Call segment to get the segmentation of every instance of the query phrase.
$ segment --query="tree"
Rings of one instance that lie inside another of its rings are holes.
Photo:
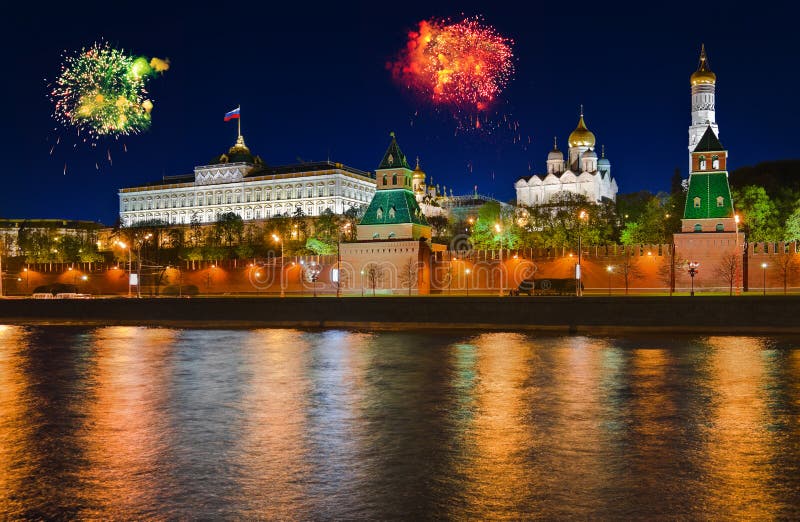
[[[449,225],[449,221],[446,216],[440,215],[433,215],[435,216],[428,217],[427,220],[432,229],[433,236],[440,239],[447,235]]]
[[[311,237],[306,240],[305,248],[311,251],[317,255],[331,255],[336,253],[336,249],[337,245],[335,241],[333,243],[316,238]]]
[[[792,279],[797,272],[798,269],[797,262],[798,255],[790,252],[782,252],[775,257],[776,265],[783,284],[784,295],[786,296],[789,280]]]
[[[475,248],[488,250],[493,249],[514,249],[519,245],[520,239],[518,231],[514,224],[513,215],[503,210],[500,204],[492,201],[481,206],[478,212],[478,217],[473,227],[470,239]]]
[[[219,215],[214,226],[219,237],[226,243],[228,247],[231,247],[234,242],[240,242],[242,233],[244,229],[244,224],[241,216],[233,212],[227,212]]]
[[[672,231],[668,229],[667,217],[671,215],[670,208],[670,197],[664,193],[659,195],[651,196],[640,210],[638,217],[634,220],[627,220],[619,240],[625,245],[644,244],[663,244],[669,242]]]
[[[359,208],[354,206],[350,206],[344,213],[343,216],[345,223],[349,223],[351,225],[348,227],[349,235],[349,240],[355,240],[357,236],[357,227],[358,223],[363,215],[364,208]]]
[[[375,263],[369,263],[364,269],[364,275],[366,276],[369,288],[373,289],[372,290],[373,296],[375,296],[377,286],[382,282],[385,276],[385,272],[380,266]]]
[[[733,295],[734,286],[738,280],[740,261],[741,256],[737,253],[731,253],[722,257],[715,269],[715,274],[729,285],[729,295]]]
[[[743,225],[749,241],[755,242],[770,241],[779,241],[783,236],[780,225],[777,219],[777,213],[775,205],[770,199],[763,187],[750,185],[733,191],[734,205],[742,219]]]
[[[401,268],[399,274],[399,280],[401,287],[408,288],[408,294],[410,297],[412,293],[412,289],[416,287],[418,283],[418,264],[413,258],[409,257],[406,263]]]
[[[784,228],[784,241],[789,242],[796,241],[800,241],[800,200],[796,204],[796,208],[786,220]]]
[[[632,281],[641,277],[641,271],[636,260],[633,255],[633,251],[630,247],[625,247],[624,256],[622,261],[620,264],[620,273],[623,278],[625,286],[625,294],[628,295],[629,291],[629,286]]]

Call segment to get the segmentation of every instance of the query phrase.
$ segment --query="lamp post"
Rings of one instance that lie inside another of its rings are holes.
[[[688,263],[688,272],[690,276],[691,280],[691,296],[694,296],[694,288],[693,284],[694,278],[697,274],[699,270],[700,263],[693,261]]]
[[[499,259],[500,263],[499,267],[500,271],[499,276],[499,296],[502,297],[504,292],[503,275],[503,257],[502,259],[503,251],[503,240],[502,235],[500,235],[500,242]],[[499,223],[495,223],[494,227],[497,234],[501,234],[502,232],[502,228]]]
[[[337,230],[338,234],[337,247],[337,263],[336,282],[337,286],[336,291],[336,296],[338,299],[341,295],[341,254],[340,250],[341,244],[342,231],[347,229],[351,226],[350,223],[346,223],[345,225]]]
[[[131,283],[132,265],[132,254],[131,250],[126,243],[117,240],[116,244],[123,250],[128,249],[129,258],[128,275],[129,273],[128,296],[129,298],[132,297],[132,287]],[[138,280],[137,285],[138,287]]]
[[[280,288],[280,296],[281,298],[285,297],[285,294],[283,280],[284,256],[284,242],[282,238],[275,234],[272,234],[273,242],[280,243],[281,247],[281,257],[280,276],[279,280]]]
[[[612,265],[608,265],[606,268],[608,275],[608,295],[611,296],[611,280],[614,267]]]
[[[576,267],[576,296],[582,296],[581,274],[582,244],[582,228],[581,228],[583,221],[588,220],[588,215],[585,210],[581,210],[579,214],[578,231],[578,237],[579,241],[578,250],[578,259]]]
[[[761,265],[762,271],[762,295],[766,296],[766,273],[767,263],[763,262]]]
[[[469,296],[470,278],[471,270],[468,268],[465,269],[466,281],[466,295]]]

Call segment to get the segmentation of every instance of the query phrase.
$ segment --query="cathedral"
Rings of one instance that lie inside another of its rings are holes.
[[[602,148],[599,159],[595,149],[595,135],[586,127],[582,108],[577,128],[570,135],[568,141],[568,158],[559,150],[555,138],[553,150],[548,154],[546,174],[536,174],[518,179],[515,186],[518,205],[534,206],[548,203],[555,194],[562,192],[569,192],[585,196],[588,201],[599,203],[605,200],[615,200],[618,189],[616,181],[611,175],[611,165]]]

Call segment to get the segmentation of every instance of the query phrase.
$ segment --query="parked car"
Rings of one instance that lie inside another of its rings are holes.
[[[511,291],[512,295],[519,295],[523,294],[530,295],[575,295],[576,291],[576,280],[573,278],[544,278],[542,279],[526,279],[521,282],[516,290]],[[581,291],[584,288],[581,282]]]

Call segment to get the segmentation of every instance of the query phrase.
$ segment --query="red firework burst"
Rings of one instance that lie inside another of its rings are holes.
[[[395,80],[434,103],[451,105],[458,109],[473,107],[479,111],[486,111],[505,88],[513,73],[512,40],[499,35],[493,27],[486,25],[478,18],[468,18],[456,23],[443,20],[429,20],[420,22],[418,30],[409,33],[407,45],[399,54],[396,60],[389,64]]]

